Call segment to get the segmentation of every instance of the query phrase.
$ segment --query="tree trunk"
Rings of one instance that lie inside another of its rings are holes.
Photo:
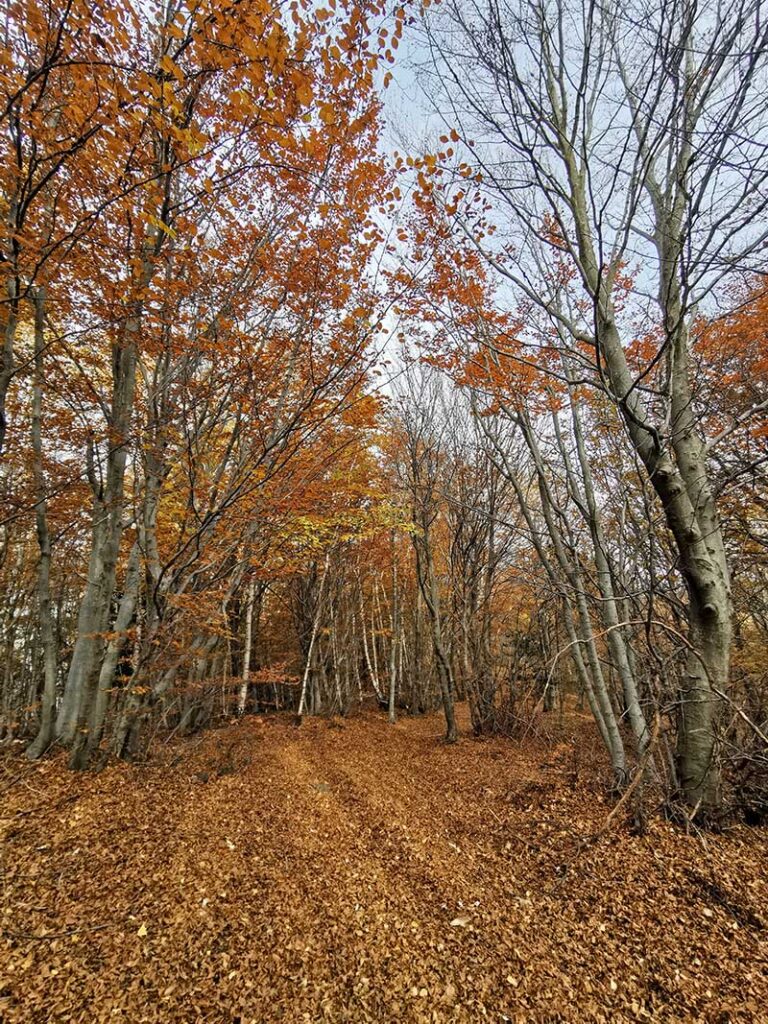
[[[54,740],[57,670],[57,646],[51,604],[50,586],[51,544],[47,513],[47,501],[43,466],[41,418],[42,414],[42,387],[44,379],[43,357],[45,349],[44,326],[46,291],[44,286],[40,286],[35,293],[34,348],[34,372],[32,414],[33,473],[36,501],[35,509],[36,527],[40,556],[38,575],[38,598],[41,644],[43,652],[43,672],[44,678],[38,734],[25,752],[31,760],[42,756]]]
[[[399,602],[397,568],[395,544],[395,534],[392,530],[391,539],[392,567],[391,635],[389,669],[389,688],[388,719],[391,725],[396,721],[395,709],[397,674],[397,661],[399,630]]]
[[[238,699],[238,714],[243,715],[246,709],[250,679],[250,672],[252,639],[253,617],[255,598],[255,579],[248,584],[245,611],[245,620],[242,677]]]
[[[442,629],[439,589],[435,573],[431,550],[428,526],[424,525],[422,538],[413,538],[416,545],[417,563],[417,571],[420,587],[429,616],[441,698],[446,724],[445,742],[449,744],[456,742],[458,735],[454,705],[454,684],[450,658],[445,648]]]
[[[580,415],[572,390],[568,388],[574,433],[584,492],[583,499],[561,436],[557,414],[552,414],[562,456],[573,491],[590,531],[598,586],[601,596],[601,613],[606,632],[606,639],[612,661],[621,681],[624,699],[639,754],[643,753],[648,743],[650,735],[640,704],[637,685],[630,661],[613,585],[613,577],[607,555],[608,547],[603,533],[602,522],[595,497],[591,471],[584,441]],[[567,361],[563,358],[566,375],[571,383],[571,373]]]
[[[297,714],[297,722],[300,724],[306,710],[308,687],[311,671],[314,650],[321,617],[323,592],[330,561],[330,552],[327,552],[319,587],[316,607],[305,665]]]

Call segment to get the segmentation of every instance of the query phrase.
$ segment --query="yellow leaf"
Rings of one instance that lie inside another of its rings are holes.
[[[149,215],[147,218],[148,223],[164,232],[172,237],[176,238],[176,231],[160,219],[153,216],[154,215]]]
[[[160,66],[162,70],[173,75],[179,82],[183,82],[184,77],[181,70],[171,57],[165,54],[160,62]]]

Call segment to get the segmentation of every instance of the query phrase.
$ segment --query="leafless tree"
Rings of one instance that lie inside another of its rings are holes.
[[[679,696],[678,763],[681,788],[688,805],[704,814],[716,808],[721,794],[716,745],[719,691],[727,689],[732,632],[730,571],[717,508],[707,442],[695,413],[691,350],[693,321],[697,311],[716,304],[733,275],[764,270],[768,192],[768,129],[765,102],[768,26],[761,0],[699,4],[691,0],[630,0],[629,4],[592,0],[448,0],[427,17],[426,30],[439,105],[459,131],[483,176],[482,189],[494,206],[500,230],[492,239],[478,239],[471,221],[457,210],[454,226],[475,241],[512,301],[528,309],[531,341],[537,328],[558,336],[579,378],[603,390],[619,410],[627,434],[661,505],[687,591],[688,658]],[[628,346],[639,330],[656,340],[654,350],[639,367],[628,358]],[[627,270],[635,276],[631,290],[626,287]]]

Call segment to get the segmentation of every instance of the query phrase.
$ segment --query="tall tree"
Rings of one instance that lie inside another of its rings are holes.
[[[625,430],[656,493],[675,544],[687,592],[688,658],[680,692],[678,760],[681,789],[691,809],[705,814],[717,808],[721,794],[717,754],[719,691],[727,688],[731,642],[731,582],[706,443],[696,411],[691,345],[695,312],[718,295],[732,270],[764,267],[764,213],[768,199],[768,162],[760,140],[766,129],[763,103],[768,44],[760,3],[751,0],[705,9],[689,0],[636,5],[507,0],[503,4],[472,1],[443,4],[426,18],[427,36],[440,82],[437,94],[450,102],[456,138],[464,141],[460,181],[476,175],[493,213],[481,224],[467,212],[468,197],[455,197],[447,185],[426,183],[428,194],[445,196],[446,216],[492,267],[507,291],[528,311],[528,336],[557,337],[569,351],[579,374],[608,395],[620,411]],[[641,315],[657,341],[640,366],[629,361],[628,348]],[[446,153],[426,159],[424,176],[451,172]],[[637,262],[638,271],[630,302],[625,285],[626,267]]]

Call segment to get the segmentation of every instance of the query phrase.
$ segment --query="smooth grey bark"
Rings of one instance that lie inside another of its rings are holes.
[[[681,423],[672,440],[676,463],[664,452],[657,451],[650,431],[641,424],[642,409],[630,398],[626,401],[631,411],[624,421],[664,508],[665,517],[676,542],[688,595],[689,650],[682,687],[678,747],[678,767],[681,786],[690,806],[707,810],[719,806],[719,771],[716,762],[716,733],[719,701],[714,690],[727,688],[731,637],[731,602],[730,577],[722,534],[704,456],[704,445],[690,424],[691,414],[682,411],[692,403],[686,359],[685,380],[673,381],[673,406]],[[612,322],[604,321],[606,361],[619,388],[628,391],[632,383],[622,347]]]
[[[92,445],[89,454],[89,472],[93,493],[91,548],[86,585],[79,612],[77,634],[56,729],[58,739],[67,746],[72,744],[78,730],[85,728],[105,645],[104,636],[108,629],[111,601],[115,584],[117,559],[123,530],[124,482],[136,376],[136,348],[140,314],[136,312],[128,321],[123,339],[113,345],[113,381],[105,481],[98,480]]]
[[[56,726],[57,737],[65,746],[73,743],[78,730],[85,730],[105,648],[104,634],[108,631],[111,602],[115,584],[117,560],[123,531],[124,489],[137,374],[138,348],[143,316],[143,298],[133,299],[122,330],[112,344],[112,387],[106,438],[105,473],[96,463],[95,445],[88,443],[88,476],[93,494],[91,548],[86,585],[79,611],[76,639]],[[142,266],[137,284],[137,294],[141,295],[152,279],[155,269],[154,256],[161,241],[161,230],[152,228],[144,248]]]
[[[313,655],[319,628],[323,607],[322,603],[326,580],[330,563],[330,550],[325,557],[323,570],[319,585],[316,606],[306,659],[296,720],[300,723],[307,707],[308,686],[310,679]]]
[[[120,654],[126,635],[134,618],[140,589],[140,553],[138,543],[134,543],[129,556],[124,587],[114,625],[107,643],[99,674],[97,686],[90,708],[87,733],[81,733],[77,736],[71,753],[70,766],[76,769],[84,769],[100,745]]]
[[[383,700],[383,695],[381,689],[375,662],[375,650],[373,659],[372,659],[367,637],[367,630],[362,583],[362,578],[358,574],[358,590],[360,613],[360,625],[363,650],[366,667],[375,693],[378,700]]]
[[[596,645],[584,582],[578,560],[569,554],[555,515],[564,521],[564,513],[559,507],[549,482],[543,457],[535,433],[527,416],[520,416],[519,422],[523,436],[532,455],[537,476],[542,514],[546,524],[555,555],[574,597],[579,624],[580,640],[586,652],[594,693],[602,714],[617,783],[621,786],[626,778],[626,758],[623,741],[602,669]]]
[[[444,640],[439,589],[430,542],[429,529],[422,526],[423,534],[421,538],[413,537],[416,554],[417,574],[419,587],[424,599],[430,622],[433,647],[443,710],[446,722],[446,742],[450,744],[456,742],[458,735],[454,704],[454,693],[455,689],[450,658]]]
[[[50,579],[52,553],[47,511],[47,500],[43,462],[42,431],[42,395],[44,372],[46,288],[41,285],[35,291],[34,338],[34,370],[32,404],[32,421],[33,477],[35,493],[35,510],[36,530],[40,555],[37,586],[40,636],[43,655],[43,684],[38,732],[25,751],[31,760],[42,756],[54,740],[57,672],[57,643],[51,604]]]
[[[138,254],[138,265],[131,278],[131,294],[125,309],[125,318],[111,343],[111,394],[106,417],[103,460],[97,459],[96,444],[88,442],[88,477],[93,494],[91,544],[86,584],[79,610],[76,637],[62,701],[56,723],[56,736],[63,745],[72,746],[78,733],[86,734],[105,650],[123,528],[124,499],[127,458],[130,446],[139,353],[146,290],[158,272],[160,254],[169,235],[169,223],[172,219],[171,199],[178,168],[169,136],[161,134],[152,140],[154,168],[157,175],[158,201],[145,229],[146,233]],[[169,44],[163,28],[174,15],[170,8],[159,12],[155,38],[156,75],[160,81],[163,73],[161,66]],[[188,102],[187,115],[191,117],[198,94],[193,94]]]
[[[244,715],[246,708],[250,679],[251,650],[252,646],[253,624],[256,584],[254,579],[248,583],[244,617],[245,621],[242,674],[242,681],[239,689],[237,710],[239,715]]]
[[[594,657],[587,666],[581,651],[590,646],[591,627],[585,634],[584,628],[587,624],[583,615],[583,606],[579,608],[578,629],[572,602],[578,590],[570,570],[569,561],[557,528],[549,512],[549,499],[545,488],[542,497],[545,523],[556,561],[554,565],[546,549],[541,531],[534,520],[531,506],[515,469],[503,444],[483,425],[484,431],[500,460],[496,468],[510,481],[539,560],[561,601],[569,653],[574,665],[581,688],[585,694],[603,742],[610,756],[615,782],[620,785],[626,777],[625,753],[611,703],[606,692],[600,695],[591,673]],[[537,479],[541,489],[541,481],[537,470]]]
[[[454,743],[458,737],[454,705],[455,685],[452,662],[441,603],[440,584],[434,562],[432,528],[441,511],[439,492],[443,471],[443,457],[442,442],[448,419],[438,379],[427,377],[418,380],[409,374],[407,380],[408,411],[402,421],[405,432],[404,454],[400,467],[402,482],[410,498],[412,523],[415,528],[411,534],[415,554],[418,592],[426,608],[432,649],[442,705],[446,723],[446,743]],[[417,637],[414,638],[414,668],[417,672],[421,663]],[[417,603],[417,632],[420,627],[420,607]]]
[[[396,720],[396,714],[395,710],[398,664],[398,645],[400,629],[400,614],[396,552],[395,545],[395,534],[394,529],[391,534],[392,570],[392,590],[390,623],[391,629],[391,638],[389,656],[389,684],[388,707],[388,720],[393,725]]]
[[[639,754],[643,753],[651,736],[640,703],[638,689],[627,646],[614,590],[613,577],[607,554],[608,548],[602,525],[602,518],[596,501],[591,469],[585,445],[580,413],[573,391],[571,370],[564,358],[566,374],[571,384],[568,391],[572,423],[583,489],[583,494],[561,435],[558,415],[552,413],[558,443],[575,500],[589,528],[596,571],[596,578],[601,597],[600,608],[612,661],[621,681],[625,704]]]
[[[462,698],[468,698],[473,733],[480,734],[490,726],[493,716],[496,690],[491,651],[491,595],[497,562],[495,539],[498,474],[482,443],[482,434],[473,418],[452,416],[447,429],[445,482],[439,485],[446,504],[446,521],[450,532],[447,546],[450,575],[451,614],[448,621],[453,623],[453,653],[457,688]]]
[[[498,478],[494,474],[499,472],[491,465],[488,510],[489,517],[486,537],[485,564],[483,568],[481,618],[478,643],[475,656],[479,666],[478,673],[478,693],[481,709],[481,729],[491,713],[495,690],[492,653],[492,634],[493,616],[492,601],[495,573],[497,568],[496,525]]]

